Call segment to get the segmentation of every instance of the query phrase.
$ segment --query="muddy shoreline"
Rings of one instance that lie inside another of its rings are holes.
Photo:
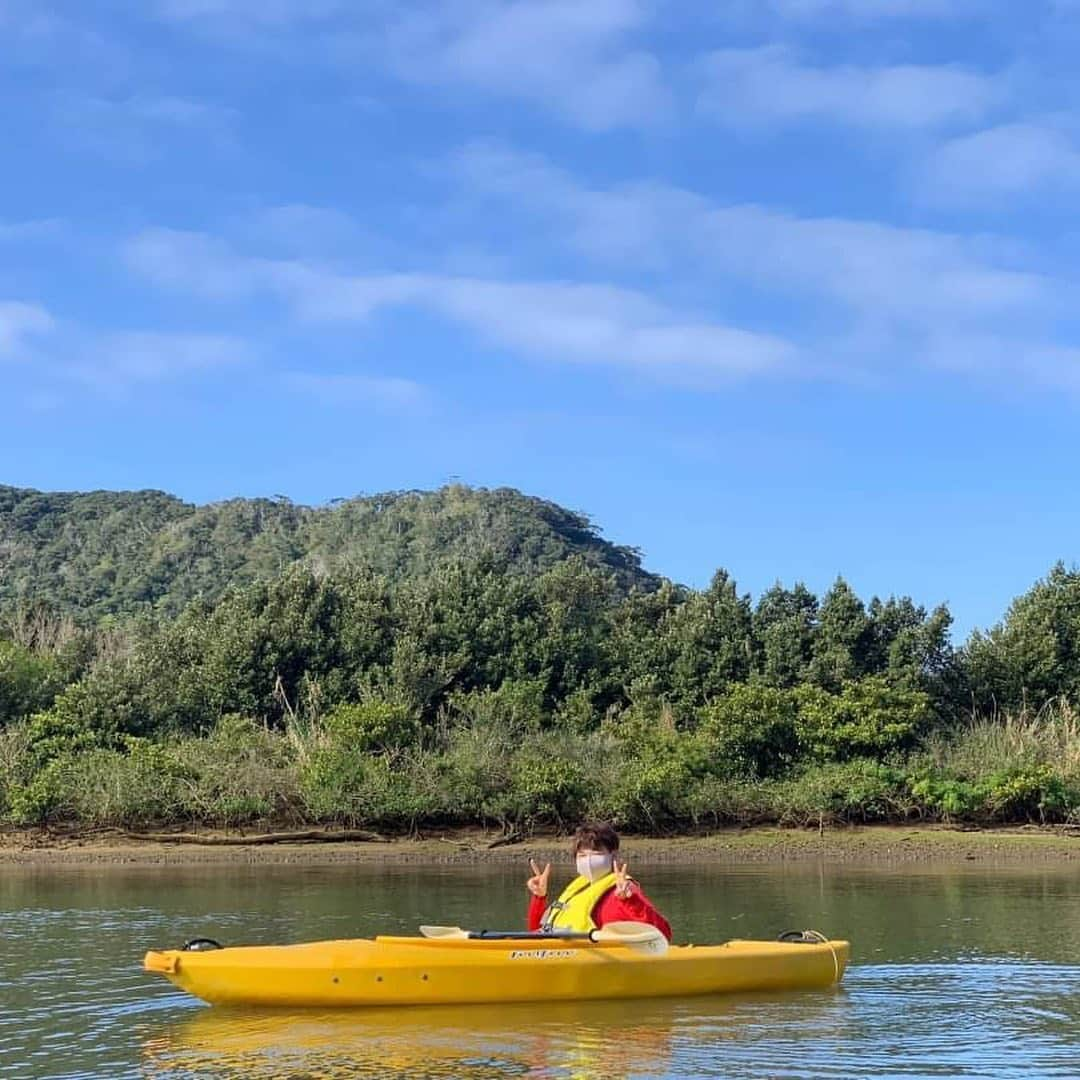
[[[23,830],[0,833],[0,866],[144,866],[228,864],[296,865],[448,863],[479,864],[524,863],[530,857],[566,857],[568,839],[554,834],[507,840],[496,833],[468,830],[426,833],[419,838],[380,840],[290,838],[205,830],[186,840],[114,832],[74,833]],[[770,863],[818,861],[873,864],[936,862],[1076,865],[1080,869],[1080,830],[1030,826],[1000,829],[962,830],[939,826],[865,826],[815,830],[781,829],[773,827],[721,830],[699,836],[625,836],[623,849],[627,857],[641,863],[690,864],[705,860],[717,863]]]

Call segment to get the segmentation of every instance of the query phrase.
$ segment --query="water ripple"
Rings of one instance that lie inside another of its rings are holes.
[[[586,1078],[944,1076],[1075,1077],[1080,1019],[1080,951],[1073,914],[1080,891],[1077,878],[1010,875],[997,889],[992,877],[903,878],[839,872],[810,876],[772,867],[735,875],[700,871],[651,891],[696,941],[714,938],[744,912],[757,912],[762,924],[843,927],[855,943],[855,961],[841,989],[825,992],[618,1003],[291,1013],[209,1009],[138,970],[142,950],[205,931],[232,940],[300,940],[408,926],[416,913],[437,909],[445,921],[464,922],[480,894],[510,926],[520,915],[520,881],[471,869],[460,874],[307,873],[291,867],[287,875],[266,873],[4,878],[0,885],[0,1076],[103,1080],[125,1077],[464,1077]]]

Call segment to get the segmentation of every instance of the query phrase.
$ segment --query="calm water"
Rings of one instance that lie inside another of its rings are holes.
[[[670,917],[679,939],[703,943],[734,937],[771,937],[786,928],[815,927],[853,941],[853,965],[837,991],[625,1003],[294,1013],[212,1010],[139,970],[142,952],[206,933],[234,945],[413,931],[421,921],[494,927],[522,924],[525,871],[402,867],[0,870],[0,1076],[26,1077],[593,1077],[1080,1076],[1080,868],[1056,870],[809,867],[691,868],[635,867],[647,890]]]

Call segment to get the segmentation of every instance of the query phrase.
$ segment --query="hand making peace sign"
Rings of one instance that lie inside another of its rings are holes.
[[[550,875],[551,865],[549,861],[541,870],[536,860],[530,859],[530,865],[533,875],[527,882],[527,888],[533,895],[541,898],[546,897],[548,889],[548,880]]]
[[[633,880],[628,873],[628,865],[625,861],[620,865],[616,859],[613,863],[613,871],[615,875],[615,882],[614,891],[617,896],[623,899],[628,898],[631,894],[633,886]]]

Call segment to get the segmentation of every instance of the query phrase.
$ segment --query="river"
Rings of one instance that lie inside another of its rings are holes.
[[[0,867],[0,1076],[73,1078],[168,1077],[605,1077],[1080,1076],[1080,867],[852,866],[797,863],[747,866],[636,866],[632,868],[675,927],[676,940],[705,943],[811,927],[852,941],[852,963],[841,987],[833,991],[611,1003],[293,1013],[208,1008],[140,969],[142,952],[206,934],[230,944],[284,942],[414,931],[423,921],[492,928],[521,926],[525,908],[524,871],[470,866],[198,867]]]

